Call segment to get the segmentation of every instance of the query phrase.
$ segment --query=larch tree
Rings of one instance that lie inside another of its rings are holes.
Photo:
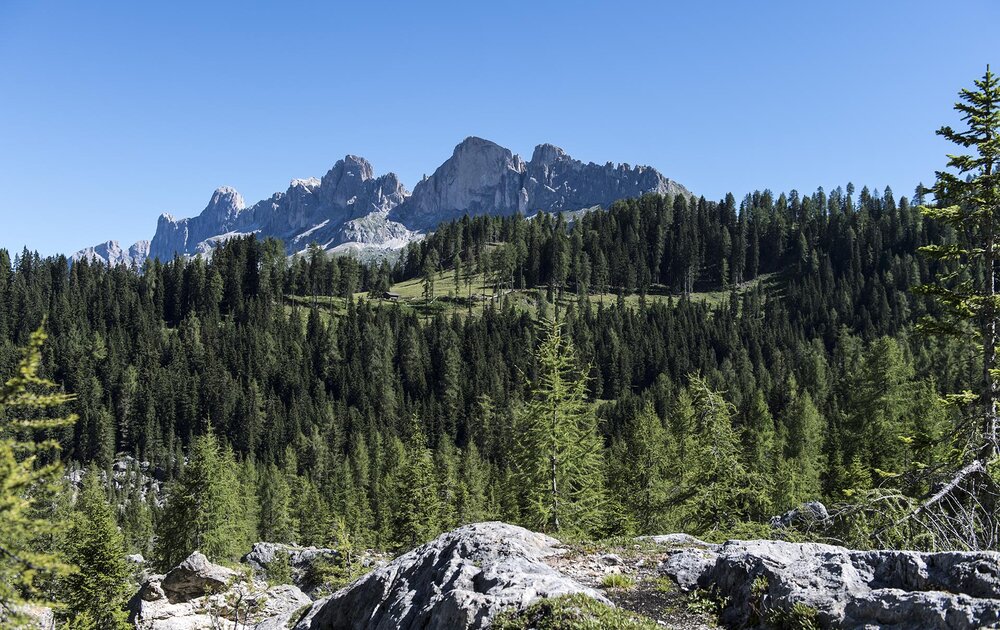
[[[55,384],[39,375],[43,345],[47,336],[41,328],[32,334],[19,362],[15,375],[0,386],[0,626],[14,628],[29,627],[23,612],[26,606],[51,604],[43,600],[43,586],[48,579],[68,574],[72,567],[54,551],[40,552],[32,546],[31,541],[41,536],[53,535],[61,524],[43,517],[36,511],[35,498],[55,489],[62,471],[57,457],[59,446],[54,440],[26,441],[18,437],[26,432],[55,429],[71,425],[76,420],[75,416],[44,418],[44,410],[58,407],[72,400],[72,396],[55,391]]]
[[[687,436],[680,435],[674,436],[672,478],[676,482],[666,506],[677,513],[674,517],[682,528],[701,533],[724,530],[761,512],[761,506],[769,501],[769,489],[763,486],[761,477],[750,474],[743,460],[740,439],[732,423],[735,408],[701,378],[691,375],[688,387],[680,396],[675,414],[681,416],[673,421],[674,427],[685,427],[691,434]]]
[[[671,481],[669,477],[670,470],[668,434],[652,403],[647,403],[634,417],[633,424],[626,436],[614,442],[609,458],[609,484],[633,521],[633,528],[640,534],[654,534],[665,525],[664,519]]]
[[[564,334],[562,324],[554,320],[547,320],[542,324],[546,334],[535,355],[537,376],[531,388],[531,398],[521,411],[516,424],[514,478],[520,498],[520,510],[526,526],[548,532],[571,531],[593,533],[601,524],[601,511],[604,497],[603,446],[592,407],[586,397],[586,370],[581,370],[572,344]]]

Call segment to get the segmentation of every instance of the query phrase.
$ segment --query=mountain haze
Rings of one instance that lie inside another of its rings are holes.
[[[570,211],[608,205],[620,199],[651,193],[688,193],[686,189],[650,167],[608,163],[601,165],[578,161],[550,143],[537,146],[528,162],[508,149],[481,138],[469,137],[457,145],[451,157],[409,191],[394,173],[376,176],[373,166],[362,157],[347,155],[321,178],[294,179],[287,190],[248,206],[238,191],[227,186],[216,189],[204,211],[192,218],[176,218],[169,214],[160,215],[152,242],[135,244],[126,256],[116,241],[80,250],[72,260],[99,260],[110,264],[141,263],[147,256],[161,260],[209,253],[221,242],[238,235],[254,234],[282,239],[291,255],[304,250],[313,242],[328,250],[366,249],[396,250],[443,222],[469,214],[509,215],[523,213]]]

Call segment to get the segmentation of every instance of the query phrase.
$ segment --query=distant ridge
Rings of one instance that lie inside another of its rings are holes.
[[[440,223],[466,215],[506,215],[579,210],[597,206],[606,207],[617,200],[649,193],[689,194],[687,190],[652,167],[609,163],[602,165],[575,160],[558,147],[548,144],[538,145],[527,162],[508,149],[484,139],[470,136],[457,145],[451,157],[409,192],[393,172],[376,177],[372,165],[365,159],[351,154],[336,163],[322,178],[293,179],[288,189],[247,207],[241,194],[231,187],[219,187],[199,216],[178,219],[168,214],[160,215],[152,241],[140,241],[124,252],[115,240],[84,249],[71,256],[73,261],[84,259],[112,264],[140,264],[148,258],[168,259],[209,253],[220,243],[232,237],[251,234],[282,239],[290,255],[304,250],[313,242],[326,250],[341,251],[352,249],[389,251],[399,249]]]

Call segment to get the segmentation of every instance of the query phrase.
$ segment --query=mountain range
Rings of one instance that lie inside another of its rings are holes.
[[[362,157],[347,154],[321,178],[293,179],[288,189],[248,206],[238,191],[229,187],[218,188],[201,214],[186,219],[161,214],[152,241],[141,241],[124,250],[115,240],[80,250],[72,256],[73,261],[85,259],[112,264],[140,264],[148,258],[168,259],[210,253],[218,243],[236,236],[251,234],[282,239],[290,255],[304,250],[313,243],[332,251],[366,250],[389,251],[399,249],[442,223],[469,214],[507,215],[581,210],[648,193],[689,194],[684,187],[650,167],[608,163],[601,165],[575,160],[558,147],[548,144],[538,145],[527,162],[507,148],[480,138],[470,136],[457,145],[451,157],[409,191],[394,173],[376,176],[372,165]]]

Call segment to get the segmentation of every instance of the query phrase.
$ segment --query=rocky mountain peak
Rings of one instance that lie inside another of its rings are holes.
[[[534,149],[530,163],[535,164],[542,164],[547,165],[561,159],[569,157],[563,149],[554,145],[548,143],[537,145]]]
[[[369,161],[362,157],[349,154],[336,163],[333,170],[335,170],[340,167],[345,176],[356,177],[363,181],[374,179],[374,171],[373,167]]]
[[[572,158],[560,148],[550,144],[537,145],[529,163],[507,149],[487,140],[472,136],[462,141],[447,160],[430,176],[417,184],[411,197],[391,212],[391,217],[412,230],[430,230],[443,221],[459,218],[465,214],[485,214],[504,215],[577,210],[598,206],[605,207],[619,199],[639,196],[646,193],[683,194],[688,192],[652,168],[632,167],[625,165],[583,163]]]
[[[290,254],[301,251],[314,242],[329,250],[341,247],[396,249],[445,221],[476,214],[506,215],[581,210],[648,193],[687,194],[686,190],[650,167],[585,163],[575,160],[560,148],[548,143],[536,146],[528,163],[509,149],[477,136],[469,136],[456,146],[451,156],[409,193],[394,173],[377,176],[370,161],[349,153],[320,178],[294,179],[286,190],[247,207],[241,194],[229,186],[217,189],[200,215],[182,220],[163,213],[147,254],[165,261],[176,255],[208,254],[220,242],[238,235],[255,234],[283,239]],[[77,255],[101,258],[114,249],[98,247],[82,250]]]
[[[443,164],[438,170],[447,166],[454,171],[478,171],[483,175],[490,175],[490,170],[498,166],[519,172],[523,171],[523,160],[509,149],[503,147],[491,141],[474,136],[469,136],[455,147],[452,157]]]
[[[230,220],[236,217],[245,207],[245,203],[241,194],[233,188],[228,186],[222,186],[215,190],[208,204],[202,214],[224,221]]]
[[[114,239],[76,252],[70,259],[71,263],[86,260],[90,262],[116,266],[121,265],[141,267],[149,255],[150,240],[142,240],[135,243],[127,249],[122,248],[119,242]]]

